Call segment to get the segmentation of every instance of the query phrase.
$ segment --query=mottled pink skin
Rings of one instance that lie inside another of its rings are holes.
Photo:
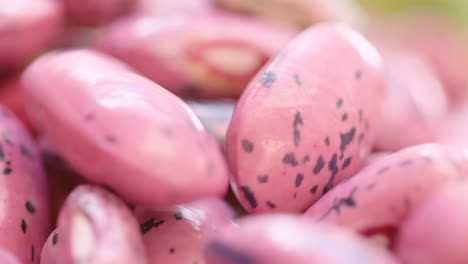
[[[452,184],[443,188],[425,201],[420,207],[414,209],[403,223],[398,237],[396,243],[396,253],[404,263],[411,264],[423,263],[432,264],[443,264],[445,263],[458,264],[468,263],[468,251],[465,249],[468,242],[468,229],[466,224],[468,221],[468,210],[465,208],[468,203],[468,185],[465,181],[464,183]]]
[[[15,69],[24,65],[35,56],[50,46],[60,31],[62,19],[62,10],[59,4],[54,0],[5,0],[0,3],[0,72],[9,69]]]
[[[39,263],[39,252],[50,230],[47,181],[38,151],[35,144],[25,128],[11,112],[4,107],[0,106],[0,172],[0,184],[1,188],[0,195],[0,237],[0,246],[18,257],[22,262],[35,264]]]
[[[57,245],[59,241],[59,236],[60,232],[59,229],[55,229],[49,236],[47,240],[43,246],[40,257],[40,264],[59,264],[58,260],[59,256],[59,250]]]
[[[468,201],[468,185],[465,181],[464,183],[450,184],[434,194],[417,208],[415,208],[402,224],[401,229],[396,241],[396,252],[401,259],[406,263],[411,264],[419,263],[438,264],[447,263],[460,264],[468,262],[468,253],[466,249],[468,230],[466,226],[468,219],[468,212],[465,207]]]
[[[426,144],[407,148],[388,156],[373,163],[346,181],[337,186],[306,211],[305,217],[313,221],[318,221],[343,226],[370,235],[379,234],[381,231],[391,239],[406,217],[412,210],[416,208],[432,194],[443,186],[451,182],[460,182],[468,177],[468,151],[454,146],[435,144]],[[392,230],[390,234],[384,232]],[[390,245],[394,244],[390,240]]]
[[[100,26],[112,22],[113,20],[130,12],[139,4],[139,0],[98,0],[100,1],[92,0],[62,0],[66,13],[68,17],[72,22],[80,25],[93,26]]]
[[[354,1],[342,0],[271,0],[267,1],[263,0],[218,0],[220,6],[236,11],[241,12],[268,20],[277,23],[293,26],[300,28],[305,28],[316,23],[328,21],[335,21],[344,22],[358,27],[364,20],[363,13]]]
[[[389,22],[381,19],[372,22],[373,28],[369,34],[373,40],[378,41],[388,47],[408,49],[423,56],[428,61],[440,78],[446,91],[449,101],[449,106],[456,106],[464,102],[468,95],[466,87],[468,86],[468,44],[468,36],[464,29],[451,22],[449,18],[444,17],[439,14],[429,12],[427,9],[422,12],[412,12],[391,18]]]
[[[27,127],[28,131],[35,135],[36,133],[31,123],[26,114],[24,106],[24,92],[21,86],[20,79],[16,77],[11,79],[10,79],[4,83],[0,83],[0,104],[5,106],[14,113],[17,118]]]
[[[468,120],[468,103],[464,103],[457,107],[452,109],[440,125],[439,129],[440,131],[440,137],[438,141],[446,144],[450,144],[459,146],[468,147],[468,138],[466,134],[468,130],[466,125]]]
[[[0,263],[5,264],[22,264],[22,262],[12,254],[9,252],[5,250],[0,248]],[[24,263],[28,263],[30,262],[26,262]]]
[[[367,242],[355,234],[346,230],[335,227],[310,223],[305,220],[298,215],[291,215],[277,214],[275,215],[249,216],[239,220],[236,226],[227,226],[221,229],[207,244],[205,248],[206,264],[278,264],[287,263],[302,264],[319,263],[330,264],[399,263],[392,255],[381,248]]]
[[[297,32],[255,20],[219,11],[206,11],[187,14],[180,14],[168,17],[138,16],[115,22],[96,44],[97,49],[110,54],[124,61],[146,76],[170,91],[180,96],[199,97],[239,97],[249,81],[264,64],[268,59],[278,53]]]
[[[241,203],[249,212],[283,211],[298,212],[304,210],[316,201],[334,185],[353,174],[359,169],[361,158],[369,149],[374,137],[374,122],[378,115],[378,105],[382,97],[384,81],[381,59],[376,51],[366,40],[343,24],[325,23],[308,29],[291,42],[281,54],[258,73],[242,96],[234,112],[226,138],[226,151],[232,174],[232,187]]]
[[[161,206],[187,202],[209,196],[222,195],[226,192],[228,181],[226,164],[215,140],[207,133],[194,113],[178,98],[153,82],[130,71],[126,66],[111,58],[93,51],[83,50],[50,52],[37,60],[24,72],[22,79],[26,91],[28,111],[39,131],[51,141],[57,152],[62,155],[79,174],[91,181],[108,185],[128,201],[146,206]]]
[[[204,10],[210,10],[214,8],[214,4],[215,0],[176,0],[178,1],[170,0],[139,0],[138,12],[145,14],[160,16],[165,16],[183,13],[203,11]]]
[[[411,52],[394,51],[390,52],[383,52],[388,70],[388,83],[384,101],[382,105],[382,112],[377,122],[377,139],[373,147],[379,151],[396,151],[411,146],[426,143],[435,142],[439,137],[439,129],[440,125],[448,111],[448,102],[446,93],[437,75],[423,57]]]
[[[141,226],[144,241],[148,254],[148,263],[155,263],[205,264],[202,254],[202,249],[207,239],[217,232],[220,227],[227,225],[231,225],[234,214],[233,210],[222,200],[215,198],[209,198],[191,203],[177,206],[165,209],[153,209],[142,207],[136,207],[135,212]]]
[[[147,263],[146,254],[139,228],[136,220],[132,213],[125,203],[116,196],[100,187],[89,185],[80,185],[69,195],[59,216],[58,223],[58,227],[60,231],[56,250],[53,254],[57,257],[56,262],[62,264],[109,264],[113,263],[120,264],[128,263],[143,264]],[[80,237],[73,238],[74,235],[81,236],[87,235],[87,232],[73,232],[78,225],[74,224],[74,217],[83,216],[90,225],[92,229],[92,247],[88,257],[77,258],[78,255],[74,253],[74,248],[81,246],[89,241],[88,238]],[[73,241],[79,242],[73,245]]]

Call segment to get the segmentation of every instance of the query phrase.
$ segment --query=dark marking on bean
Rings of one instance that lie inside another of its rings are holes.
[[[421,155],[421,158],[425,161],[431,163],[432,163],[433,159],[432,157],[425,155]]]
[[[178,220],[182,220],[183,219],[183,215],[182,212],[176,212],[178,213],[174,214],[175,219]]]
[[[35,213],[35,208],[33,204],[28,200],[25,204],[25,206],[28,212],[32,214]]]
[[[318,185],[314,185],[310,190],[311,193],[314,194],[315,194],[318,188]]]
[[[268,183],[269,177],[269,176],[265,174],[266,175],[258,175],[257,178],[258,183],[262,184],[267,183]]]
[[[369,128],[369,121],[367,120],[365,120],[365,130],[368,130]]]
[[[296,111],[295,117],[294,119],[293,126],[303,125],[303,121],[300,111]]]
[[[165,136],[169,137],[173,135],[173,131],[169,128],[166,127],[161,129],[161,133]]]
[[[263,86],[263,87],[270,88],[274,83],[277,79],[277,75],[271,71],[268,71],[264,73],[260,80],[260,81]]]
[[[31,151],[24,145],[22,143],[20,146],[20,150],[22,154],[23,155],[28,158],[28,159],[33,160],[34,158]]]
[[[3,174],[9,175],[7,174],[9,174],[13,171],[12,170],[10,167],[6,167],[5,169],[4,167]]]
[[[362,143],[363,139],[364,141],[365,134],[364,133],[360,133],[358,141],[358,143]]]
[[[89,113],[85,115],[84,118],[85,121],[89,121],[94,120],[95,116],[91,113]]]
[[[112,136],[106,136],[105,138],[107,142],[111,143],[112,144],[116,143],[116,138]]]
[[[170,248],[169,251],[170,254],[174,254],[175,253],[175,249],[174,248]]]
[[[412,164],[412,160],[407,160],[400,162],[399,166],[400,165],[402,167],[408,166],[408,165]]]
[[[342,121],[346,121],[348,117],[347,113],[344,113],[342,116]]]
[[[409,197],[404,197],[404,206],[406,210],[409,210],[411,207],[411,201]]]
[[[250,141],[246,139],[242,139],[244,140],[241,140],[241,144],[244,151],[248,153],[249,153],[253,152],[254,148],[254,144]]]
[[[355,74],[355,76],[356,80],[360,80],[362,76],[362,72],[361,71],[357,71]]]
[[[298,111],[297,111],[294,118],[293,125],[293,134],[294,144],[296,147],[299,146],[301,139],[301,133],[298,127],[299,125],[303,125],[303,120],[300,112]]]
[[[270,201],[267,201],[266,204],[269,208],[274,209],[276,208],[276,205]]]
[[[294,80],[299,87],[300,85],[301,87],[302,83],[300,79],[300,76],[298,74],[294,74],[293,76]]]
[[[303,164],[305,164],[309,162],[310,160],[310,159],[309,155],[306,155],[303,159]]]
[[[141,230],[142,234],[145,234],[153,228],[155,228],[164,223],[164,220],[163,220],[156,222],[154,217],[141,224]]]
[[[3,147],[0,143],[0,161],[3,161],[4,159],[4,154]]]
[[[33,244],[31,247],[31,261],[34,262],[35,256],[35,248]]]
[[[293,132],[294,144],[297,148],[299,146],[301,139],[301,134],[299,130],[298,129],[294,129]]]
[[[227,260],[232,264],[253,264],[256,262],[252,258],[234,249],[228,247],[221,242],[214,240],[216,241],[212,241],[207,245],[206,250],[212,254],[213,254],[222,259]]]
[[[4,131],[3,133],[2,131],[2,137],[5,142],[9,145],[12,146],[13,144],[13,143],[9,137],[9,134],[8,133]]]
[[[376,184],[375,182],[373,183],[372,183],[368,185],[367,186],[367,190],[371,190],[375,188]]]
[[[27,225],[24,219],[22,219],[21,224],[21,228],[24,234],[26,234],[27,230]]]
[[[247,186],[241,186],[241,190],[243,193],[245,198],[252,208],[256,208],[258,204],[254,194],[251,189]]]
[[[359,122],[362,122],[363,120],[363,113],[362,109],[360,109],[358,110]]]
[[[352,208],[356,207],[356,203],[353,196],[357,190],[357,187],[353,187],[353,188],[347,197],[341,198],[335,198],[332,204],[332,205],[322,217],[320,217],[320,221],[326,218],[331,212],[335,211],[337,215],[339,215],[341,211],[342,207],[347,207]]]
[[[296,176],[295,183],[295,187],[297,188],[301,186],[299,185],[301,185],[304,178],[304,175],[302,173],[298,173]]]
[[[377,175],[380,175],[386,172],[391,168],[387,166],[385,167],[380,168],[377,172]]]
[[[332,157],[328,163],[328,168],[331,172],[332,173],[327,183],[324,187],[322,191],[322,195],[325,195],[333,186],[335,177],[339,170],[337,166],[337,154],[335,153]]]
[[[294,193],[293,198],[296,199],[297,197],[297,193]]]
[[[331,145],[330,144],[330,138],[327,136],[324,141],[327,146]]]
[[[141,224],[141,230],[142,234],[146,234],[149,231],[154,227],[155,219],[154,217]]]
[[[349,157],[345,159],[342,165],[341,169],[343,170],[347,168],[351,163],[352,159],[352,157]]]
[[[352,127],[348,132],[344,133],[340,133],[340,139],[341,141],[340,146],[341,156],[343,156],[347,146],[353,141],[356,132],[356,128],[354,127]]]
[[[341,98],[339,98],[336,104],[337,109],[338,108],[342,108],[341,107],[343,104],[343,99]]]
[[[296,167],[298,165],[298,161],[297,161],[293,152],[289,152],[284,155],[282,161],[284,164],[288,164],[294,167]]]
[[[314,169],[313,168],[313,173],[316,174],[320,173],[320,172],[323,168],[325,166],[325,162],[322,156],[323,155],[319,155],[316,162]]]
[[[52,245],[56,245],[58,243],[59,239],[59,235],[58,231],[55,231],[52,238]]]

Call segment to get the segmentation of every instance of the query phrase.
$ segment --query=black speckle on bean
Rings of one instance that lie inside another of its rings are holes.
[[[362,72],[360,71],[356,71],[355,76],[356,80],[360,80],[362,76]]]
[[[412,160],[405,160],[399,163],[401,164],[398,164],[402,167],[404,167],[412,164]]]
[[[94,120],[95,116],[93,115],[95,114],[89,113],[85,115],[84,118],[85,121],[90,121]]]
[[[322,170],[325,165],[325,162],[322,156],[323,155],[319,155],[316,161],[316,163],[314,167],[313,172],[315,174],[319,174],[321,170]]]
[[[254,194],[251,189],[247,186],[241,186],[240,188],[244,195],[244,197],[247,201],[251,207],[255,209],[258,206],[257,201]]]
[[[261,184],[268,183],[269,178],[268,175],[264,174],[266,175],[258,175],[257,178],[257,182]]]
[[[52,241],[52,245],[56,245],[58,243],[59,239],[59,232],[57,231],[55,231],[53,235]]]
[[[13,171],[12,170],[10,167],[6,167],[5,169],[4,167],[3,174],[9,175],[7,174],[9,174]]]
[[[341,156],[344,155],[344,151],[345,151],[347,146],[353,141],[356,132],[356,128],[354,127],[352,127],[348,132],[344,133],[340,133],[340,139],[341,141],[340,146]]]
[[[178,220],[182,220],[183,219],[183,215],[182,212],[176,212],[178,213],[174,214],[175,219]]]
[[[300,79],[300,76],[298,74],[294,74],[293,76],[294,80],[299,87],[300,85],[301,87],[302,83]]]
[[[25,204],[25,206],[28,212],[32,214],[35,213],[35,208],[33,204],[28,200]]]
[[[315,194],[318,188],[318,185],[314,185],[310,190],[311,193],[314,194]]]
[[[216,241],[211,241],[206,247],[206,251],[214,255],[222,260],[229,262],[231,264],[255,264],[255,260],[250,257],[234,249],[232,249],[228,247],[221,242],[214,240]]]
[[[298,161],[297,161],[293,152],[289,152],[284,155],[282,161],[284,164],[288,164],[294,167],[296,167],[298,165]]]
[[[343,170],[347,168],[351,163],[352,159],[352,157],[349,157],[345,159],[342,165],[341,169]]]
[[[277,75],[274,73],[270,71],[266,71],[262,77],[261,76],[260,83],[264,86],[262,87],[270,88],[274,83],[277,79]]]
[[[341,98],[339,98],[336,104],[337,109],[338,108],[342,108],[341,107],[343,104],[343,99]]]
[[[27,230],[27,225],[24,219],[22,219],[21,224],[21,228],[24,234],[26,234]]]
[[[297,188],[301,186],[299,185],[301,185],[304,178],[304,175],[302,173],[298,173],[296,176],[295,183],[295,187]]]
[[[348,118],[347,112],[346,114],[345,112],[342,116],[342,121],[346,121]]]
[[[385,167],[380,168],[377,172],[377,175],[380,175],[386,172],[391,168],[387,166]]]
[[[276,208],[276,205],[270,201],[267,201],[266,204],[269,208],[274,209]]]
[[[254,148],[254,144],[250,141],[246,139],[242,139],[244,140],[241,140],[241,144],[244,151],[248,153],[249,153],[253,152]]]

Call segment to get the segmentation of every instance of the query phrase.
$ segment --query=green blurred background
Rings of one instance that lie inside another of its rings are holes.
[[[363,7],[369,11],[382,15],[391,15],[406,11],[410,11],[415,9],[426,8],[440,12],[449,16],[453,21],[461,24],[466,27],[468,27],[468,0],[357,0]]]

